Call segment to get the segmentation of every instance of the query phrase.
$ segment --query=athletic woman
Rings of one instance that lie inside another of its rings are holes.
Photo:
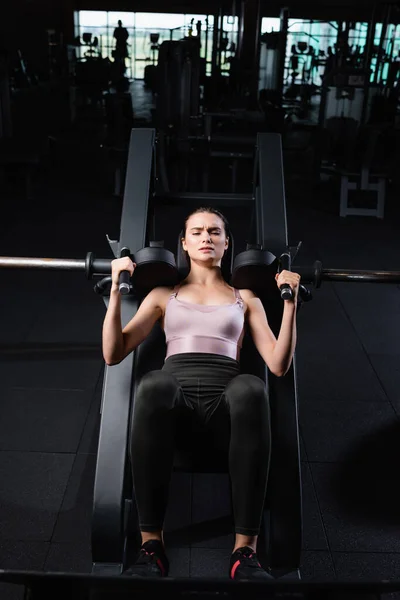
[[[222,277],[221,263],[229,245],[229,225],[224,215],[212,208],[199,208],[187,217],[181,242],[190,265],[189,275],[177,287],[156,287],[145,297],[134,317],[122,330],[121,321],[121,303],[118,285],[121,270],[133,273],[136,265],[128,257],[112,260],[112,285],[109,304],[103,327],[103,356],[108,366],[118,364],[144,340],[158,320],[165,333],[167,352],[162,370],[148,372],[140,381],[135,398],[130,453],[142,544],[137,560],[125,573],[137,577],[166,577],[170,567],[164,545],[163,528],[176,441],[181,433],[189,443],[196,432],[201,434],[215,453],[227,452],[235,528],[235,541],[229,564],[229,577],[234,580],[269,579],[270,575],[260,566],[256,552],[267,485],[270,457],[270,418],[268,394],[264,381],[253,375],[240,373],[240,351],[245,329],[249,332],[259,353],[271,372],[278,377],[284,376],[290,368],[296,344],[296,312],[300,275],[285,270],[276,275],[276,285],[289,284],[293,291],[293,300],[285,300],[281,329],[277,340],[271,330],[261,302],[250,289],[233,289]]]

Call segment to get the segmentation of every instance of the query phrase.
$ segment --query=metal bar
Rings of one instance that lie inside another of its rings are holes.
[[[123,568],[124,520],[124,482],[127,458],[126,454],[129,435],[131,388],[132,372],[134,361],[134,351],[121,363],[110,368],[106,365],[103,385],[101,418],[95,478],[91,536],[92,546],[93,572],[102,572],[105,565],[113,565],[113,570],[110,566],[107,571],[117,575],[121,573]],[[138,301],[129,296],[121,296],[121,317],[122,329],[127,324],[138,309]],[[108,308],[109,298],[103,298]]]
[[[296,571],[300,566],[300,562],[302,542],[302,495],[298,416],[297,365],[296,355],[294,355],[290,370],[282,379],[269,375],[272,431],[272,455],[269,484],[270,490],[270,500],[269,563],[272,568],[280,570],[282,574]],[[280,314],[279,322],[283,322]]]
[[[121,218],[120,249],[125,245],[129,247],[132,253],[144,247],[146,243],[146,231],[151,172],[155,139],[155,129],[132,129],[129,150],[124,197],[123,209]]]
[[[273,590],[281,594],[288,592],[306,593],[337,592],[376,592],[387,593],[400,591],[400,580],[369,580],[361,581],[357,580],[341,581],[310,581],[282,580],[237,582],[219,577],[177,577],[137,579],[130,577],[96,576],[85,573],[74,573],[38,572],[18,570],[0,570],[0,581],[14,584],[30,586],[41,585],[45,591],[54,586],[59,592],[64,586],[72,591],[72,584],[74,591],[100,588],[106,598],[115,597],[110,594],[117,592],[128,591],[136,598],[148,598],[152,591],[161,596],[171,593],[190,591],[203,591],[224,592],[233,598],[240,596],[237,591],[249,598],[256,597],[268,597]],[[300,600],[306,600],[302,595]]]
[[[223,27],[224,15],[225,17],[224,11],[225,7],[221,5],[220,12],[219,30],[218,33],[218,48],[217,57],[218,71],[218,75],[222,74],[221,73],[222,59],[222,42],[224,30]]]
[[[384,13],[381,32],[380,41],[378,48],[377,58],[375,68],[374,79],[374,83],[377,84],[378,80],[380,74],[381,62],[385,53],[383,47],[384,43],[391,12],[391,8],[390,4],[384,4]]]
[[[374,271],[362,270],[358,271],[346,270],[322,269],[322,280],[327,281],[357,282],[362,283],[362,282],[371,283],[400,283],[400,271]],[[296,272],[296,267],[294,269]]]
[[[229,152],[219,151],[211,151],[210,154],[211,157],[221,158],[225,158],[246,159],[251,159],[253,158],[253,154],[249,153]]]
[[[260,0],[245,0],[242,11],[243,33],[241,43],[240,54],[237,54],[239,65],[239,82],[249,93],[249,97],[246,101],[256,106],[258,86],[258,79],[252,75],[254,72],[258,73],[259,65],[260,34],[261,6]]]
[[[0,268],[7,268],[14,269],[18,268],[29,269],[43,269],[60,270],[81,271],[85,270],[85,259],[70,259],[23,257],[10,257],[0,256]]]
[[[247,113],[248,112],[243,109],[232,109],[232,110],[228,112],[229,111],[222,112],[224,111],[207,111],[202,114],[206,117],[209,117],[226,118],[230,120],[238,118],[245,118],[245,117]]]
[[[290,10],[286,7],[281,8],[280,17],[280,28],[279,45],[278,54],[279,60],[276,78],[277,76],[276,87],[277,95],[281,104],[282,102],[284,84],[285,62],[287,41],[288,33],[289,11]]]
[[[208,39],[209,29],[209,25],[208,14],[205,21],[205,41],[204,48],[205,68],[205,72],[207,72],[207,67],[208,47]]]
[[[243,39],[244,31],[244,4],[245,4],[244,0],[240,0],[240,5],[238,19],[238,24],[237,47],[237,56],[241,56],[242,54]]]
[[[180,139],[179,141],[183,141],[184,142],[188,140],[190,141],[207,142],[213,144],[231,144],[246,145],[255,146],[256,140],[256,136],[216,135],[211,134],[207,135],[190,135]]]
[[[294,355],[291,368],[284,378],[277,378],[267,371],[271,412],[272,448],[270,471],[268,486],[269,494],[268,521],[264,510],[264,526],[263,531],[266,540],[270,566],[285,573],[299,570],[302,536],[302,505],[296,374],[296,356]],[[278,257],[288,249],[288,240],[281,135],[275,134],[259,133],[257,138],[258,160],[258,178],[259,188],[257,196],[263,246]],[[283,315],[283,304],[279,295],[264,301],[265,308],[272,331],[278,337]]]
[[[335,269],[322,269],[321,266],[317,269],[315,264],[310,266],[300,265],[294,265],[292,270],[300,275],[304,283],[315,283],[319,281],[327,281],[379,283],[400,283],[400,271],[355,270]]]
[[[256,142],[256,136],[240,136],[232,135],[234,136],[224,135],[211,135],[210,140],[211,144],[217,144],[219,143],[224,144],[228,144],[249,145],[254,147]]]
[[[222,10],[221,8],[218,8],[214,14],[213,29],[212,51],[211,66],[212,76],[213,80],[217,79],[218,58],[219,38],[218,36],[219,32],[219,21]],[[222,18],[221,20],[221,28],[222,26]]]
[[[258,144],[256,143],[253,166],[253,174],[252,178],[253,190],[253,196],[254,200],[253,209],[254,222],[252,222],[252,229],[250,233],[251,236],[255,235],[255,240],[251,237],[249,241],[255,242],[261,246],[262,242],[262,230],[260,214],[260,190],[258,178],[259,170],[259,151]]]
[[[256,243],[262,246],[263,240],[263,234],[261,214],[261,193],[259,185],[256,189],[255,200],[255,205],[254,209],[255,213],[256,233]]]
[[[93,572],[113,573],[120,574],[123,568],[126,513],[125,496],[132,497],[132,489],[124,489],[130,482],[128,471],[129,460],[127,454],[130,429],[131,397],[133,385],[133,368],[137,351],[133,351],[119,364],[112,367],[106,366],[104,380],[102,398],[102,411],[95,478],[92,526],[92,548]],[[121,220],[121,231],[119,245],[109,243],[116,257],[122,247],[127,247],[133,252],[145,246],[151,173],[154,153],[155,131],[151,129],[133,129],[131,133],[124,198]],[[127,295],[121,297],[121,323],[123,328],[137,312],[139,300]],[[104,302],[108,308],[109,298],[104,296]]]
[[[8,257],[0,256],[0,268],[19,269],[56,270],[85,271],[87,262],[83,259],[68,259],[48,258],[26,257]],[[360,282],[365,282],[400,283],[400,271],[349,270],[323,269],[321,273],[321,279],[325,281]],[[93,262],[93,274],[111,274],[111,259],[95,259]],[[293,270],[301,275],[305,280],[312,281],[313,276],[310,272],[310,266],[294,266]],[[260,195],[260,191],[257,187],[256,194],[256,215],[259,215]],[[257,222],[258,233],[256,237],[257,243],[261,243],[260,220],[258,217]],[[224,202],[233,196],[226,194],[223,199]],[[249,200],[253,201],[253,198],[247,198],[246,203],[247,206]],[[196,201],[198,201],[198,195],[196,195]],[[214,200],[219,201],[217,197]]]
[[[284,182],[282,147],[280,134],[270,133],[259,133],[257,137],[257,143],[259,160],[258,167],[259,171],[258,173],[260,189],[260,212],[262,232],[263,239],[262,240],[263,246],[276,255],[284,251],[288,244],[287,227],[286,206]]]
[[[0,269],[4,268],[9,269],[51,270],[86,271],[87,264],[87,260],[83,259],[69,259],[29,257],[0,257]],[[105,259],[97,259],[95,258],[91,264],[90,273],[87,275],[107,275],[111,274],[111,258]]]
[[[368,26],[367,39],[363,69],[365,73],[364,86],[364,91],[362,109],[360,119],[360,126],[363,126],[366,120],[366,116],[368,104],[368,98],[370,82],[370,68],[374,45],[374,40],[377,20],[376,16],[377,10],[377,3],[375,2],[373,6],[371,17]]]

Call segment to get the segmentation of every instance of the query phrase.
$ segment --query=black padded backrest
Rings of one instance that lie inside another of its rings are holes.
[[[180,281],[186,278],[189,272],[189,262],[186,253],[183,249],[181,240],[183,236],[183,229],[180,233],[178,238],[176,262],[179,274]],[[222,260],[221,267],[222,275],[227,282],[230,282],[233,267],[234,249],[234,240],[232,234],[230,234],[228,248]]]

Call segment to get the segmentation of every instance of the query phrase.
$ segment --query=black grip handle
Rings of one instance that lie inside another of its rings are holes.
[[[291,270],[291,257],[289,253],[284,253],[280,256],[279,263],[279,273],[285,270]],[[293,300],[293,291],[289,284],[284,283],[279,288],[281,292],[281,296],[282,300]]]
[[[131,276],[129,271],[121,271],[119,278],[119,291],[121,295],[126,295],[130,293],[131,289],[130,278]],[[126,247],[122,247],[120,254],[120,258],[127,256],[130,256],[130,250]]]

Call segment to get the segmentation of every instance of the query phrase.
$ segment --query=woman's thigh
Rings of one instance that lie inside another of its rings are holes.
[[[216,409],[210,419],[206,422],[203,415],[195,411],[190,411],[180,412],[177,417],[176,442],[176,449],[183,454],[188,454],[192,457],[192,461],[194,465],[198,464],[202,466],[206,465],[210,465],[211,473],[216,464],[223,465],[226,470],[228,467],[228,460],[230,440],[230,417],[226,407],[225,403],[221,402]]]

